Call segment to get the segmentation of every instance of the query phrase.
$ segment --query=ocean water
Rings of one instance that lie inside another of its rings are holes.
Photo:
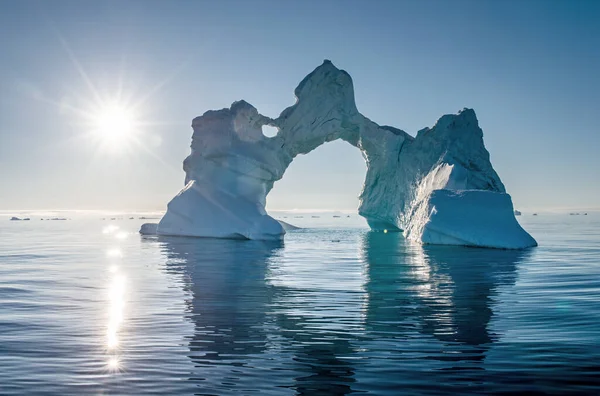
[[[0,217],[0,395],[45,394],[319,395],[324,394],[500,394],[530,392],[554,394],[600,394],[600,215],[577,216],[559,215],[520,216],[520,220],[541,245],[526,252],[408,244],[399,234],[370,232],[352,217],[333,218],[330,213],[315,217],[291,215],[282,220],[309,227],[288,233],[283,243],[202,239],[142,237],[136,233],[143,220],[104,220],[88,215],[65,221],[12,221]]]

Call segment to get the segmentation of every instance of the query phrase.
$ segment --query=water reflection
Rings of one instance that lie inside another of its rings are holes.
[[[361,313],[362,291],[352,290],[345,291],[334,288],[335,280],[330,271],[323,270],[319,275],[319,280],[312,288],[304,284],[300,287],[286,286],[277,286],[274,290],[272,313],[275,317],[277,330],[283,337],[281,343],[291,356],[291,361],[287,368],[293,372],[289,377],[292,383],[285,386],[296,391],[297,395],[314,395],[329,394],[344,395],[352,392],[352,384],[356,381],[354,377],[356,369],[353,362],[353,357],[358,351],[357,335],[363,331]],[[332,286],[326,289],[316,285],[329,281]]]
[[[517,264],[529,255],[528,251],[485,249],[445,246],[421,246],[408,243],[400,235],[369,232],[363,238],[363,256],[368,266],[368,281],[366,287],[369,297],[367,319],[369,329],[384,334],[403,332],[409,336],[415,332],[431,336],[444,343],[442,349],[430,356],[435,359],[451,361],[483,359],[490,344],[497,340],[497,335],[491,333],[488,327],[492,314],[494,299],[500,288],[514,284]]]
[[[108,269],[111,274],[111,280],[108,286],[108,321],[106,331],[106,340],[105,347],[109,355],[107,363],[107,367],[108,371],[115,372],[121,370],[121,362],[119,354],[120,338],[119,336],[124,318],[126,283],[125,275],[119,272],[119,268],[115,261],[123,256],[119,248],[114,248],[107,251],[107,255],[110,259]]]
[[[161,237],[162,248],[169,258],[166,270],[182,275],[186,290],[191,293],[192,298],[188,303],[188,312],[195,325],[195,331],[189,342],[190,357],[195,363],[209,365],[219,361],[244,361],[244,355],[261,353],[265,348],[267,334],[263,326],[271,293],[265,281],[268,258],[283,246],[280,242],[244,241],[217,239],[185,238],[175,238]]]
[[[119,340],[118,333],[123,320],[124,297],[125,285],[125,280],[124,276],[118,274],[114,276],[109,288],[109,298],[110,302],[109,313],[109,319],[107,329],[107,346],[109,350],[112,350],[119,345]]]
[[[379,367],[392,367],[372,362],[373,357],[395,360],[408,366],[421,359],[437,362],[439,369],[455,369],[460,362],[479,365],[484,361],[486,352],[498,336],[489,330],[496,296],[501,288],[515,284],[517,265],[529,252],[449,247],[425,247],[407,243],[400,234],[367,232],[359,238],[359,255],[355,255],[356,241],[328,249],[318,246],[312,249],[313,240],[290,241],[285,250],[282,244],[251,241],[160,237],[159,241],[167,257],[165,271],[177,275],[190,297],[187,303],[187,315],[194,325],[194,333],[188,338],[189,358],[200,369],[190,379],[203,385],[203,391],[223,394],[248,389],[284,389],[303,395],[326,394],[348,394],[360,390],[360,377]],[[255,383],[251,378],[269,378],[268,384]],[[296,238],[310,238],[297,233]],[[396,380],[390,372],[390,383]]]
[[[290,345],[293,356],[293,364],[288,368],[294,372],[289,378],[293,378],[293,384],[286,386],[296,391],[297,395],[317,395],[326,394],[345,395],[353,392],[352,386],[356,381],[355,377],[356,368],[352,358],[358,351],[357,336],[351,332],[344,332],[336,331],[334,326],[328,329],[324,324],[329,320],[325,318],[295,317],[288,314],[280,314],[278,318],[280,329],[286,338],[285,343]],[[318,325],[314,326],[316,321]]]

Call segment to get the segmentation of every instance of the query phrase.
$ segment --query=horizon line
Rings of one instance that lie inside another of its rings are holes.
[[[144,214],[163,215],[167,210],[151,210],[129,209],[38,209],[27,209],[23,208],[19,209],[0,209],[0,216],[18,213],[26,213],[42,215],[46,213],[56,213],[65,212],[83,214]],[[267,212],[275,213],[280,212],[307,213],[323,213],[330,212],[353,213],[358,214],[358,208],[354,209],[342,208],[338,209],[320,208],[303,208],[281,209],[271,209],[267,208]],[[536,210],[528,207],[518,208],[519,211],[524,212],[539,213],[575,211],[584,211],[595,212],[600,211],[600,207],[541,207]]]

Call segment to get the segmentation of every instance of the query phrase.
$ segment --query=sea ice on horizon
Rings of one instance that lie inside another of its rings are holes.
[[[269,240],[281,239],[285,233],[285,227],[265,211],[266,197],[276,181],[282,178],[287,168],[297,155],[308,153],[326,142],[341,139],[360,149],[367,164],[367,173],[360,199],[359,213],[374,230],[403,230],[408,239],[424,243],[476,246],[513,249],[536,246],[536,242],[516,221],[512,201],[489,159],[475,113],[472,109],[465,109],[457,114],[442,116],[433,127],[422,129],[415,138],[397,128],[378,125],[362,115],[356,107],[351,76],[327,60],[302,80],[295,90],[297,102],[274,119],[262,115],[251,105],[244,101],[234,102],[230,108],[208,112],[192,121],[193,134],[190,155],[184,160],[185,186],[169,203],[165,214],[156,227],[145,224],[139,232],[149,234]],[[261,132],[264,124],[280,129],[274,137],[267,137]]]

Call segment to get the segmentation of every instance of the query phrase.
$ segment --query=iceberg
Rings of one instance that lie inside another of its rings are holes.
[[[261,115],[256,108],[244,101],[234,102],[230,108],[207,112],[192,121],[193,132],[190,155],[184,160],[185,186],[169,203],[165,214],[156,226],[143,225],[141,234],[271,240],[282,239],[285,232],[284,226],[265,212],[266,198],[274,183],[282,178],[287,168],[296,156],[310,152],[326,142],[341,139],[358,148],[366,161],[367,171],[358,210],[374,231],[403,231],[407,239],[427,244],[444,244],[516,249],[536,246],[536,242],[516,221],[511,198],[491,164],[474,110],[464,109],[458,113],[442,116],[433,127],[419,130],[415,138],[399,128],[378,125],[361,114],[355,104],[353,83],[349,74],[326,61],[303,79],[295,90],[296,102],[274,119]],[[279,129],[274,137],[266,137],[261,130],[266,125]]]

